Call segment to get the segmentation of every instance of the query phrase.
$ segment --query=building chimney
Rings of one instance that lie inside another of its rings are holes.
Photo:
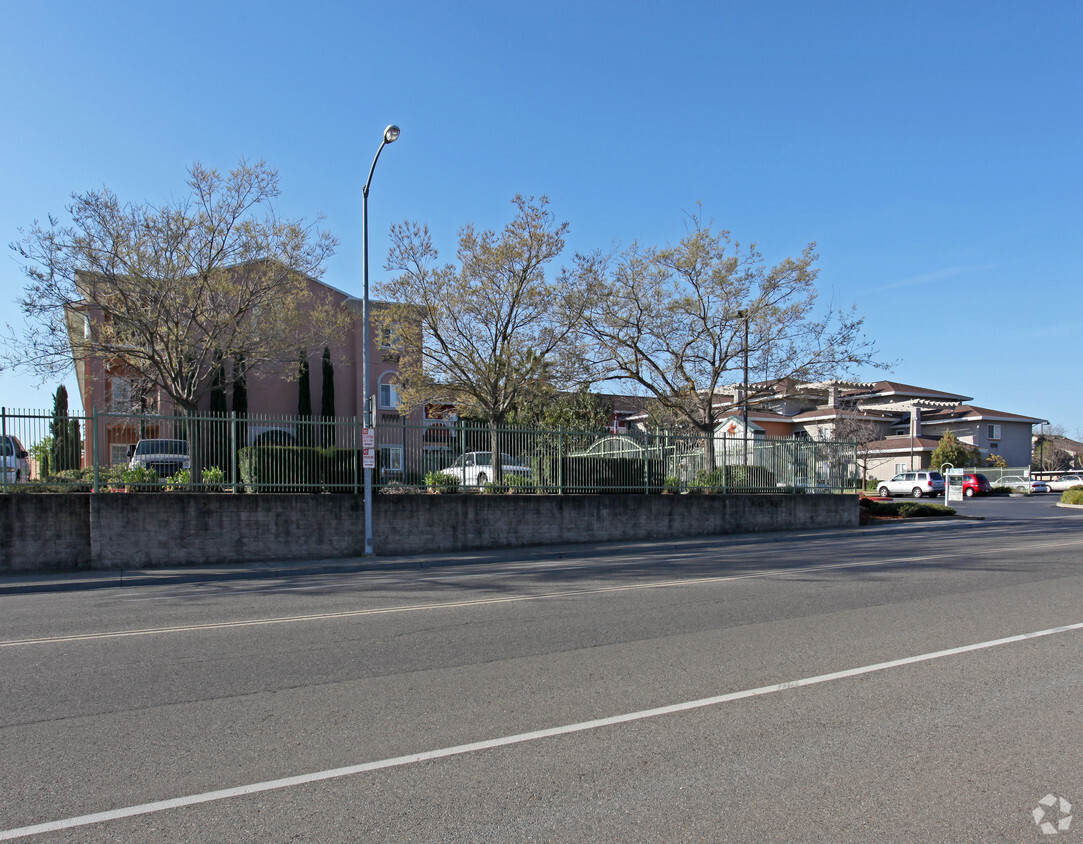
[[[911,408],[910,421],[910,437],[917,438],[921,436],[921,408],[916,406]]]

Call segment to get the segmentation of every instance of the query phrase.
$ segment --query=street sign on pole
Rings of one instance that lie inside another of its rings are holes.
[[[363,469],[372,469],[376,468],[375,444],[375,436],[373,428],[362,428]]]

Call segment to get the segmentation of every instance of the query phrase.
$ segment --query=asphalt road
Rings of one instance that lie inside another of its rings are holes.
[[[608,548],[604,554],[555,549],[549,558],[424,570],[0,596],[0,837],[47,842],[890,841],[1083,841],[1083,787],[1083,511],[1058,510],[1052,496],[963,503],[962,509],[987,520]]]

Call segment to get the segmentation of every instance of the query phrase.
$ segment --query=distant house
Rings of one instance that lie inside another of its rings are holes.
[[[944,432],[952,431],[962,443],[978,449],[983,458],[1002,457],[1011,467],[1027,467],[1031,461],[1032,426],[1047,422],[1041,418],[1000,411],[971,404],[972,397],[884,380],[875,382],[836,381],[765,384],[752,385],[758,395],[748,403],[749,436],[791,437],[821,440],[837,439],[859,442],[865,477],[882,479],[907,470],[926,467]],[[731,410],[719,425],[715,436],[743,436],[743,412]],[[731,407],[739,402],[740,386],[719,397],[719,406]],[[629,424],[642,427],[646,420],[645,412],[630,417]]]

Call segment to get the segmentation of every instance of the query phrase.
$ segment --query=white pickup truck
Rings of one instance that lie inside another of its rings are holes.
[[[144,467],[152,469],[161,477],[168,477],[183,469],[191,469],[191,464],[187,440],[179,439],[142,439],[129,452],[129,468],[134,469]]]

